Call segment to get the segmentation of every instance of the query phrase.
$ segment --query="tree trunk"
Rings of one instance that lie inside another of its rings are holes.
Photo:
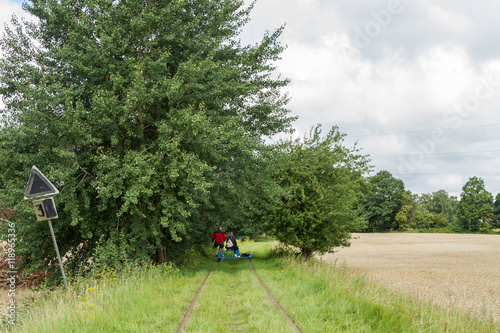
[[[158,264],[162,264],[166,262],[166,249],[164,248],[158,248],[156,252],[156,260]]]
[[[308,262],[312,255],[312,250],[308,248],[301,248],[301,253],[303,258]]]

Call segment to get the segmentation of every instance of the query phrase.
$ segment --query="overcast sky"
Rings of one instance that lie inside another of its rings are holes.
[[[363,153],[370,154],[375,171],[387,170],[395,177],[403,180],[406,188],[414,193],[432,193],[442,189],[453,195],[459,195],[463,186],[470,177],[477,176],[485,181],[486,189],[495,196],[500,190],[500,57],[500,0],[464,1],[460,0],[258,0],[248,23],[240,37],[243,43],[256,43],[267,29],[272,31],[286,23],[281,42],[288,46],[277,65],[279,73],[292,81],[287,89],[291,97],[289,108],[300,118],[293,124],[297,134],[308,133],[312,126],[321,123],[325,132],[332,126],[338,126],[340,131],[347,134],[347,146],[357,142]],[[4,23],[15,12],[21,13],[20,5],[13,1],[1,0],[0,20]]]

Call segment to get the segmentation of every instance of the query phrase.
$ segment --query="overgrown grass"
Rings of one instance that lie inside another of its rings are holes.
[[[305,262],[299,259],[293,259],[289,255],[271,260],[254,260],[254,264],[262,279],[285,310],[303,332],[500,332],[500,325],[489,318],[475,318],[457,309],[445,308],[398,293],[392,292],[379,286],[363,277],[353,275],[343,267],[323,263],[315,261]]]
[[[283,255],[281,251],[270,251],[272,242],[268,240],[240,244],[242,252],[253,252],[253,263],[259,275],[278,301],[302,332],[500,332],[500,326],[489,320],[477,320],[453,309],[443,308],[382,289],[363,278],[351,275],[344,268],[315,262],[306,262]],[[46,298],[37,299],[27,313],[23,315],[13,331],[20,332],[177,332],[182,320],[203,280],[216,263],[215,256],[197,262],[190,267],[177,270],[170,266],[156,267],[141,270],[131,269],[117,277],[112,270],[104,271],[98,279],[82,281],[69,291],[52,292]],[[226,331],[249,332],[294,332],[269,299],[253,274],[247,260],[228,259],[221,261],[208,280],[198,300],[184,332],[217,332]]]
[[[72,287],[69,292],[61,290],[52,292],[46,297],[35,300],[30,311],[21,318],[19,323],[14,328],[14,332],[176,332],[189,306],[194,295],[213,263],[207,262],[201,262],[195,267],[181,272],[169,266],[152,267],[140,269],[132,268],[125,271],[120,277],[105,273],[98,279],[83,281]]]

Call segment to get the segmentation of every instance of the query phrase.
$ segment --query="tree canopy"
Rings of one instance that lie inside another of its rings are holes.
[[[309,258],[313,252],[332,252],[334,247],[348,246],[352,231],[362,229],[364,222],[361,213],[357,208],[360,192],[365,183],[364,175],[369,170],[368,159],[360,154],[357,147],[344,147],[343,140],[345,135],[339,132],[338,127],[333,127],[325,137],[321,137],[321,128],[317,126],[311,130],[310,135],[303,138],[284,140],[277,144],[272,156],[275,167],[274,176],[280,192],[266,223],[266,231],[285,244],[298,247],[304,257]]]
[[[433,213],[440,214],[451,215],[455,213],[455,209],[453,206],[452,198],[449,195],[445,190],[439,190],[439,191],[432,193],[432,197],[429,203],[428,210]]]
[[[405,202],[410,199],[404,196],[405,190],[403,181],[392,176],[390,172],[383,170],[368,178],[368,188],[364,192],[364,196],[362,202],[368,221],[368,229],[371,231],[379,231],[390,230],[393,228],[399,228],[396,217]],[[401,221],[401,216],[397,218]]]
[[[474,176],[469,179],[462,188],[461,198],[458,204],[457,210],[457,214],[461,221],[464,228],[473,231],[479,231],[480,229],[487,228],[487,224],[492,214],[493,204],[493,198],[492,194],[486,191],[483,179]]]
[[[498,193],[495,198],[495,201],[493,207],[493,214],[491,218],[495,228],[500,228],[500,193]]]
[[[17,251],[28,261],[39,264],[54,261],[54,256],[49,237],[40,237],[48,232],[45,224],[35,224],[31,206],[21,198],[31,165],[37,165],[59,190],[60,194],[55,199],[60,218],[54,224],[62,254],[72,252],[71,263],[84,263],[98,244],[116,244],[125,234],[129,255],[139,258],[153,258],[160,262],[186,248],[186,244],[200,242],[216,224],[237,225],[256,211],[247,209],[254,200],[258,187],[256,173],[259,167],[258,151],[262,150],[262,137],[288,130],[292,119],[286,106],[288,98],[281,90],[289,80],[273,76],[275,63],[283,49],[278,40],[283,28],[264,34],[262,42],[242,47],[237,37],[248,18],[251,7],[243,8],[243,0],[221,0],[136,1],[93,0],[71,1],[33,0],[24,6],[36,19],[32,23],[13,19],[14,28],[7,31],[1,42],[3,57],[0,64],[0,91],[5,102],[3,128],[0,140],[0,165],[5,189],[0,194],[5,201],[19,212],[19,232],[24,244]]]

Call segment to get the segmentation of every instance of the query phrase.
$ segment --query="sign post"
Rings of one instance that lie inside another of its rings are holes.
[[[55,248],[62,275],[66,289],[68,290],[68,286],[67,281],[62,263],[61,257],[59,251],[55,236],[51,222],[50,218],[48,221],[48,223],[52,238]]]
[[[60,254],[51,222],[52,219],[58,218],[53,198],[49,198],[32,201],[35,209],[35,213],[38,221],[43,221],[47,220],[57,256],[66,289],[68,289],[68,286]],[[26,189],[24,199],[31,199],[59,193],[59,192],[51,182],[33,165]]]

